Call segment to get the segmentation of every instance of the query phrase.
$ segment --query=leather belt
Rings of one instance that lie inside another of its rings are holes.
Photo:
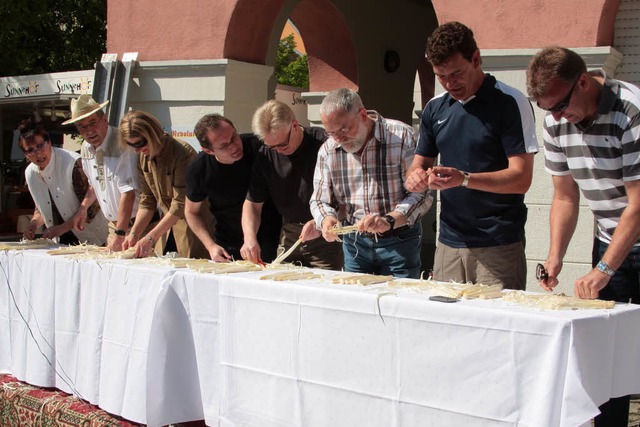
[[[412,227],[408,225],[406,225],[387,231],[383,233],[370,233],[368,232],[360,233],[361,236],[371,239],[392,237],[398,235]]]

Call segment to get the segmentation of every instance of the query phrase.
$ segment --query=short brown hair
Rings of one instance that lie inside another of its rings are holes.
[[[438,66],[443,64],[456,54],[460,53],[467,61],[471,61],[474,54],[478,49],[474,36],[473,31],[459,22],[454,21],[439,26],[431,35],[428,39],[427,44],[426,53],[428,61],[434,66]]]
[[[563,80],[569,83],[575,82],[580,75],[587,72],[586,64],[581,56],[575,52],[566,48],[557,46],[551,46],[543,49],[536,54],[531,60],[527,68],[526,74],[527,82],[527,91],[530,96],[535,99],[545,95],[553,81],[557,79]]]
[[[19,136],[19,140],[18,140],[20,148],[24,150],[24,144],[29,141],[33,139],[36,135],[40,135],[44,141],[49,141],[50,138],[48,132],[44,128],[43,124],[37,121],[31,117],[21,121],[18,128]]]
[[[215,131],[219,127],[222,122],[225,122],[235,129],[235,127],[232,122],[232,121],[221,115],[216,113],[208,114],[202,117],[196,124],[194,128],[194,133],[201,146],[207,149],[211,149],[211,145],[206,136],[208,130]]]

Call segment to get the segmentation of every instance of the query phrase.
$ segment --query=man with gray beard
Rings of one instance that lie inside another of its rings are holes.
[[[331,229],[340,223],[338,216],[338,206],[344,206],[346,217],[342,225],[357,225],[358,233],[343,235],[344,271],[418,278],[420,274],[421,218],[431,206],[433,199],[431,195],[424,192],[410,192],[405,189],[404,178],[413,158],[416,145],[416,136],[411,126],[398,121],[384,118],[375,111],[366,110],[359,95],[351,89],[341,88],[329,93],[324,99],[320,108],[320,117],[329,138],[319,150],[314,177],[314,192],[310,201],[311,212],[326,241],[335,241],[338,237]]]

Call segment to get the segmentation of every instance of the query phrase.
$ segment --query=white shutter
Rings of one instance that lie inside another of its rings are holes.
[[[618,12],[616,17],[613,47],[618,50],[623,54],[622,62],[616,71],[615,78],[621,80],[640,85],[640,0],[621,0]]]

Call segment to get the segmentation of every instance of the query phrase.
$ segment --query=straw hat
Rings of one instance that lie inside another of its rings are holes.
[[[65,121],[61,124],[64,125],[71,124],[83,119],[93,114],[99,110],[105,107],[109,102],[108,100],[102,104],[98,104],[91,96],[87,94],[82,94],[79,98],[71,100],[71,119]]]

